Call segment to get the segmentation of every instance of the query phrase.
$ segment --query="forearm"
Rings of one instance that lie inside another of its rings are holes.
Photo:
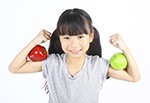
[[[9,71],[14,72],[21,68],[27,61],[27,58],[28,54],[34,46],[37,46],[31,41],[20,53],[16,56],[9,66]]]
[[[124,51],[123,49],[123,53],[126,57],[128,62],[127,69],[126,69],[128,74],[129,74],[133,81],[135,82],[140,80],[140,75],[138,67],[136,62],[129,49],[128,50],[128,46]]]

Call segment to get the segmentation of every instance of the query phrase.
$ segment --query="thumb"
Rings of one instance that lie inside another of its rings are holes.
[[[119,46],[119,44],[118,40],[114,40],[110,39],[109,41],[113,46],[118,48]]]

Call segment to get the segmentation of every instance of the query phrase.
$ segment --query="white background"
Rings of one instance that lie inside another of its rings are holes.
[[[113,54],[117,52],[121,52],[120,50],[112,46],[108,41],[110,36],[116,33],[120,33],[125,42],[128,46],[130,50],[138,64],[141,75],[141,80],[136,83],[132,83],[114,79],[110,79],[105,82],[103,87],[100,93],[100,98],[99,96],[100,103],[150,103],[149,95],[150,89],[150,78],[149,57],[150,51],[149,47],[150,43],[149,37],[150,39],[150,4],[149,0],[98,0],[100,1],[92,0],[73,0],[75,1],[67,0],[0,0],[0,103],[47,103],[48,97],[42,89],[41,91],[42,81],[42,72],[38,73],[28,74],[13,74],[8,71],[8,67],[11,62],[18,53],[39,33],[41,29],[45,29],[51,32],[53,32],[56,27],[57,20],[61,13],[67,9],[78,8],[83,9],[88,12],[91,17],[93,21],[93,25],[98,29],[100,34],[103,51],[103,58],[109,59]],[[48,48],[49,41],[42,45]]]

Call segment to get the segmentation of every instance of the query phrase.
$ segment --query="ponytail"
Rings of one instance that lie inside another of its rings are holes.
[[[52,35],[49,46],[48,50],[48,54],[56,53],[55,54],[57,53],[61,55],[63,52],[64,54],[64,52],[61,47],[61,43],[60,42],[58,33],[57,28],[52,34]]]
[[[94,33],[94,37],[93,42],[90,43],[90,46],[88,51],[87,52],[88,55],[93,55],[91,56],[98,55],[100,57],[102,57],[102,50],[100,42],[100,38],[99,33],[95,27],[93,27]]]

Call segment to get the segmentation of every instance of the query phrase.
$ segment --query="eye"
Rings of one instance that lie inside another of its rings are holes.
[[[68,37],[64,37],[64,39],[68,40],[70,38]]]
[[[78,36],[79,39],[82,39],[84,37],[82,36]]]

